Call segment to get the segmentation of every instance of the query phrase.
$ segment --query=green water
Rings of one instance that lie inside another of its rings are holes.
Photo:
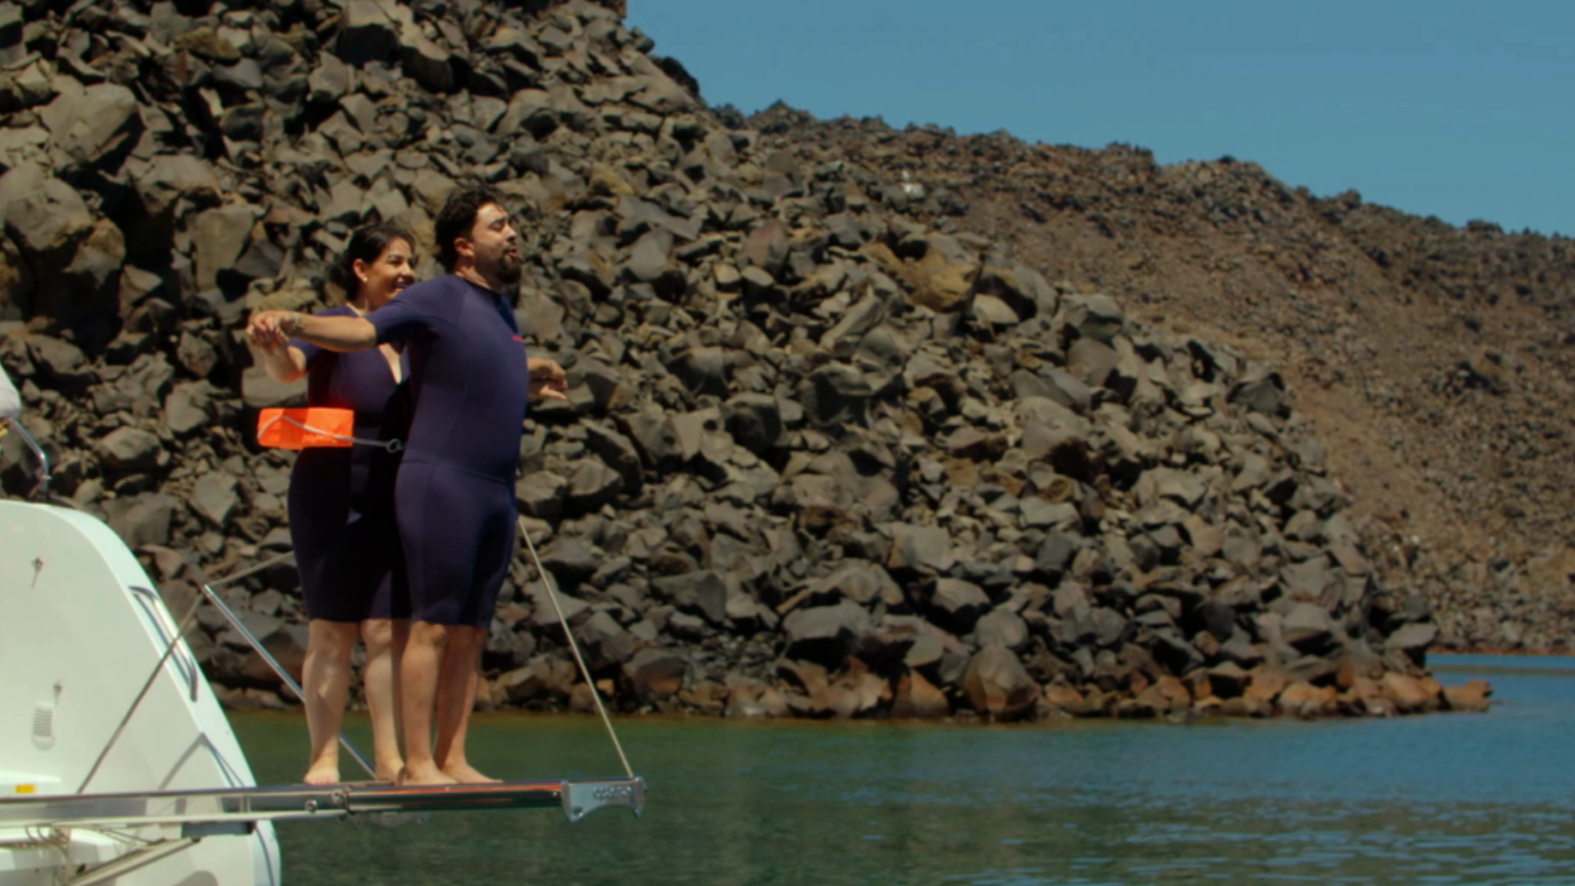
[[[317,884],[980,884],[1389,883],[1398,884],[1575,883],[1575,675],[1569,660],[1467,658],[1439,659],[1446,684],[1488,675],[1503,703],[1490,713],[1376,721],[1229,723],[1191,726],[1099,722],[1029,728],[875,723],[744,723],[715,720],[620,721],[619,730],[635,768],[651,786],[645,817],[609,809],[571,826],[555,811],[445,814],[397,829],[333,821],[279,826],[286,886]],[[495,775],[524,779],[620,774],[599,722],[582,717],[480,716],[472,733],[472,761]],[[306,736],[297,716],[253,715],[233,718],[260,782],[297,780]],[[352,722],[351,733],[364,740],[365,722]]]

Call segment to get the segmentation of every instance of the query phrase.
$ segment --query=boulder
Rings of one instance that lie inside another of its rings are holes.
[[[1002,720],[1014,719],[1032,711],[1040,696],[1040,686],[1035,683],[1014,653],[998,645],[987,644],[970,660],[963,680],[963,688],[971,706],[977,712]]]

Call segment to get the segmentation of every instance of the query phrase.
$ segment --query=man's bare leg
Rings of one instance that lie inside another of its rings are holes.
[[[437,699],[437,714],[438,730],[436,760],[442,771],[461,783],[497,782],[473,768],[466,759],[466,744],[468,725],[473,708],[480,675],[480,657],[486,641],[487,629],[473,626],[457,626],[452,628],[440,675]]]
[[[315,785],[339,783],[339,734],[351,676],[351,655],[356,638],[357,624],[314,619],[309,622],[308,646],[303,667],[303,692],[311,745],[309,768],[303,779],[303,783]]]
[[[402,693],[397,690],[400,664],[409,635],[410,623],[408,619],[369,619],[361,622],[361,635],[367,651],[363,680],[373,732],[376,778],[385,781],[395,781],[404,765],[400,702]]]
[[[398,780],[402,784],[451,784],[456,780],[441,771],[433,758],[432,743],[433,716],[439,677],[452,631],[448,626],[421,621],[413,621],[400,669],[401,704],[406,752],[405,765]]]

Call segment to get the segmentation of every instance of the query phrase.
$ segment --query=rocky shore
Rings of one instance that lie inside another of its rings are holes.
[[[1486,707],[1486,684],[1444,690],[1424,669],[1439,628],[1423,595],[1385,586],[1349,515],[1352,501],[1274,367],[1202,338],[1169,335],[1134,319],[1110,296],[1046,278],[1005,244],[948,223],[950,193],[833,156],[810,162],[702,103],[692,77],[621,22],[615,4],[354,1],[23,3],[0,2],[0,222],[0,360],[24,389],[27,427],[53,452],[57,492],[106,519],[140,555],[174,611],[185,611],[200,584],[287,550],[288,453],[255,447],[256,410],[301,402],[304,386],[276,386],[253,365],[239,328],[254,308],[312,309],[327,299],[321,272],[356,226],[382,218],[429,233],[430,216],[455,184],[481,179],[511,195],[528,242],[516,310],[535,350],[570,369],[570,400],[537,409],[527,426],[516,495],[566,605],[560,624],[524,555],[517,556],[486,651],[483,705],[587,709],[591,700],[568,655],[563,630],[573,631],[614,709],[741,716],[942,717],[1377,715]],[[294,568],[281,564],[222,592],[275,654],[298,666],[305,638]],[[188,639],[232,706],[280,706],[277,680],[214,610]],[[8,494],[25,494],[34,479],[18,445],[6,440],[0,478]]]

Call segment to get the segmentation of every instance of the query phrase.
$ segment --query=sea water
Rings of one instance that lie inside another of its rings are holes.
[[[1492,712],[1374,720],[1208,722],[1188,725],[1102,721],[1006,726],[857,722],[739,722],[710,719],[620,719],[616,726],[636,770],[650,785],[644,818],[613,808],[571,825],[555,810],[445,813],[397,828],[343,821],[280,824],[285,884],[641,884],[991,884],[1474,884],[1575,883],[1575,659],[1455,657],[1430,662],[1445,684],[1486,676],[1497,690]],[[581,716],[478,715],[471,731],[471,761],[485,772],[514,780],[622,775],[599,721]],[[304,768],[306,733],[299,715],[237,715],[232,718],[261,783],[296,782]],[[351,718],[348,731],[369,750],[365,719]]]

